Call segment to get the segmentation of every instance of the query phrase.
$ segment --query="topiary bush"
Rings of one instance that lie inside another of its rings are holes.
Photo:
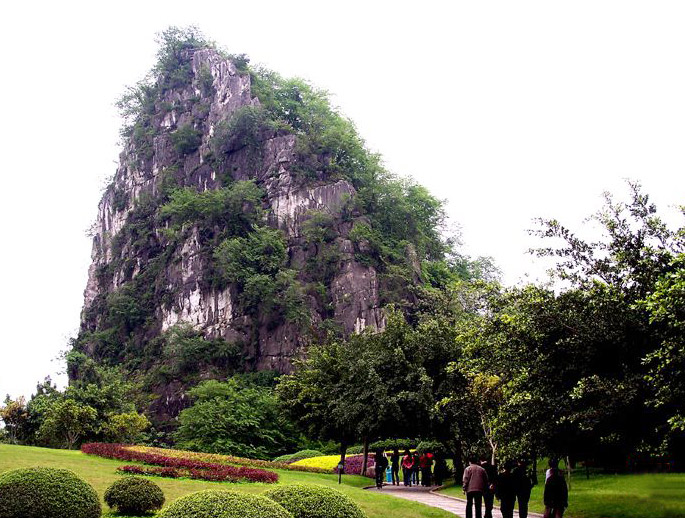
[[[206,490],[187,495],[178,499],[161,511],[156,518],[285,518],[293,518],[291,514],[274,501],[263,496],[224,490]]]
[[[51,468],[25,468],[10,471],[0,474],[0,518],[99,518],[101,514],[101,505],[97,494],[93,487],[81,479],[74,473],[68,470]]]
[[[121,514],[128,515],[138,515],[148,513],[160,509],[164,503],[165,499],[164,495],[160,487],[153,482],[147,479],[139,477],[126,477],[118,480],[108,487],[104,495],[104,500],[110,508],[115,509]]]
[[[294,484],[280,486],[266,491],[264,495],[281,505],[296,518],[366,518],[366,514],[356,503],[343,493],[335,489],[323,486],[307,484]]]

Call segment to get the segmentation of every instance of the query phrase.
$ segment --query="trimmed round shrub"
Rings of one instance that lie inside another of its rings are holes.
[[[155,518],[287,518],[292,518],[292,515],[277,503],[263,496],[224,490],[205,490],[184,496],[175,501],[161,511]]]
[[[13,470],[0,474],[0,518],[99,518],[101,514],[101,505],[97,494],[93,487],[69,470],[52,468],[27,468]]]
[[[262,494],[273,500],[282,506],[292,514],[294,518],[366,518],[364,511],[352,500],[345,494],[335,489],[324,486],[307,484],[294,484],[275,487]]]
[[[110,508],[115,509],[121,514],[128,515],[138,515],[148,513],[160,509],[164,503],[165,499],[164,495],[160,487],[153,482],[147,479],[139,477],[126,477],[118,480],[108,487],[104,495],[104,500]]]

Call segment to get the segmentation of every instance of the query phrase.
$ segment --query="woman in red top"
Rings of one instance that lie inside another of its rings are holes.
[[[405,454],[402,461],[403,477],[404,481],[404,485],[411,487],[411,477],[413,472],[414,464],[414,460],[411,454],[408,450],[405,450]]]

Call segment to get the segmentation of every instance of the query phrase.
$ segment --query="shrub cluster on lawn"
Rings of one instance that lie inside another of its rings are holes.
[[[263,494],[279,504],[292,514],[294,518],[366,518],[365,514],[361,508],[345,494],[335,489],[324,486],[308,484],[293,484],[276,487],[268,490]]]
[[[0,518],[61,518],[65,517],[74,518],[99,518],[101,514],[101,505],[97,494],[93,487],[81,479],[74,473],[68,470],[52,468],[26,468],[9,471],[0,475]]]
[[[125,515],[136,515],[145,514],[160,509],[164,503],[165,498],[161,488],[151,481],[140,477],[128,477],[117,480],[109,486],[104,495],[104,500],[110,508],[116,509],[118,513]]]
[[[91,454],[109,458],[130,461],[137,461],[164,468],[160,470],[137,466],[124,466],[121,470],[130,473],[176,477],[185,477],[215,481],[242,481],[275,483],[278,479],[278,473],[261,469],[230,465],[203,461],[180,457],[173,457],[144,451],[140,451],[118,444],[90,443],[82,446],[82,451],[87,454]]]
[[[291,514],[275,502],[263,496],[224,490],[207,490],[190,494],[180,498],[161,511],[156,518],[185,518],[189,517],[198,518],[293,518]]]

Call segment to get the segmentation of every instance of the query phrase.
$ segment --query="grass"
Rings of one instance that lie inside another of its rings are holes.
[[[73,471],[92,485],[101,497],[109,485],[122,476],[115,471],[118,466],[132,463],[85,455],[78,451],[61,450],[0,444],[0,472],[18,468],[42,466],[65,468]],[[343,485],[338,485],[337,475],[276,470],[279,475],[279,484],[298,483],[309,483],[326,485],[339,489],[348,495],[361,506],[370,518],[387,518],[388,516],[408,518],[454,518],[454,515],[438,509],[393,497],[365,491],[360,488],[373,484],[372,479],[351,475],[343,475]],[[186,494],[200,490],[221,488],[254,493],[260,493],[273,486],[268,484],[244,483],[209,482],[184,479],[172,479],[153,477],[148,477],[161,487],[168,503]],[[117,516],[103,503],[103,517]]]
[[[685,473],[659,474],[631,474],[619,475],[593,474],[588,481],[583,474],[578,473],[572,478],[569,496],[569,506],[564,518],[685,518]],[[531,511],[542,513],[544,509],[543,500],[543,492],[544,486],[541,484],[533,488],[529,507]],[[442,491],[451,496],[463,497],[461,486],[451,486]],[[539,480],[544,484],[544,473]]]

